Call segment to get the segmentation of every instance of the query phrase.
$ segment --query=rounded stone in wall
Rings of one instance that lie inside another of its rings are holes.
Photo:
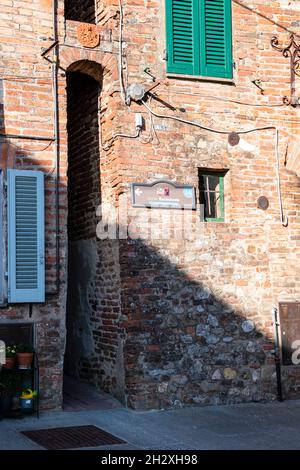
[[[255,328],[254,322],[250,320],[247,320],[242,323],[242,328],[245,333],[249,333],[253,331]]]

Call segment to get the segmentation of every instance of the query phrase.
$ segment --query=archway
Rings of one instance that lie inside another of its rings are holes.
[[[98,304],[97,292],[99,257],[99,252],[96,234],[96,210],[101,201],[100,157],[99,134],[99,106],[101,67],[88,61],[79,61],[68,68],[67,75],[67,120],[68,142],[68,282],[67,293],[66,326],[67,333],[64,366],[64,409],[89,409],[91,402],[98,410],[107,404],[108,396],[98,393],[101,386],[99,378],[101,367],[101,359],[97,342],[97,336],[101,321],[101,311]]]

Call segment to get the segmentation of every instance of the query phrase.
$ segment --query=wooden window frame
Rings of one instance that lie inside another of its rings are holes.
[[[203,170],[199,169],[199,192],[200,206],[204,204],[202,200],[201,195],[205,193],[216,193],[216,191],[212,191],[201,189],[200,178],[202,176],[217,176],[219,179],[219,203],[220,217],[205,217],[205,209],[203,212],[203,222],[225,222],[225,201],[224,182],[226,171],[216,170]]]

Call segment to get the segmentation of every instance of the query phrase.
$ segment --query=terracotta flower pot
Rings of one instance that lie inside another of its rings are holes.
[[[20,369],[27,369],[31,368],[31,366],[33,359],[34,353],[17,353],[18,364]]]
[[[6,361],[4,365],[3,363],[3,367],[6,369],[13,369],[15,364],[15,357],[6,357]]]

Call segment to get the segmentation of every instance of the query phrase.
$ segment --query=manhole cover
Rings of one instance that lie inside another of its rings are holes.
[[[68,427],[45,429],[30,431],[23,431],[22,434],[41,446],[49,450],[56,450],[71,449],[85,447],[94,447],[120,444],[126,442],[95,426],[77,426],[75,427]]]

